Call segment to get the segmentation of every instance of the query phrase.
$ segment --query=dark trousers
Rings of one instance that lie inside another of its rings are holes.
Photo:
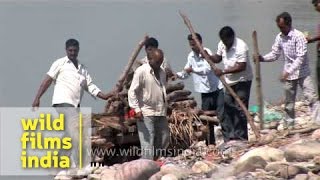
[[[224,93],[223,89],[222,89],[209,93],[201,93],[202,106],[202,110],[216,110],[218,114],[218,116],[219,120],[223,113],[223,109]],[[209,136],[207,142],[207,144],[215,144],[214,125],[213,123],[209,123]]]
[[[226,142],[230,140],[248,140],[248,134],[247,119],[244,112],[243,111],[239,105],[231,95],[230,93],[226,91],[225,93],[224,100],[224,113],[223,118],[221,122],[222,133],[223,135],[225,143]],[[231,86],[231,87],[239,97],[248,109],[248,106],[250,94],[251,85],[252,81],[247,81],[245,82],[240,82],[236,84]]]

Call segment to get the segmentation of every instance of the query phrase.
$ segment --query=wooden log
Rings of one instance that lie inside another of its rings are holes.
[[[148,38],[148,37],[146,34],[142,41],[140,41],[129,59],[127,66],[125,68],[124,72],[121,74],[119,79],[116,85],[115,90],[118,92],[120,92],[123,87],[123,85],[131,69],[134,62],[143,46],[145,42]]]
[[[261,131],[263,129],[264,121],[264,108],[263,97],[261,81],[260,62],[259,57],[259,53],[257,37],[257,33],[255,30],[252,35],[254,48],[254,52],[253,56],[255,64],[255,71],[256,87],[257,101],[259,108],[260,126]]]
[[[168,99],[169,104],[171,102],[175,102],[189,100],[194,100],[194,97],[189,97],[184,96],[180,97],[177,97],[169,101]]]
[[[172,92],[177,90],[181,90],[185,88],[183,87],[185,87],[183,82],[181,80],[180,82],[173,84],[174,83],[169,83],[166,88],[167,95],[168,94]]]
[[[220,76],[219,78],[222,83],[227,90],[232,96],[236,101],[244,112],[247,119],[257,139],[260,137],[260,134],[258,130],[253,121],[253,119],[250,114],[248,110],[244,104],[234,91],[226,82],[224,78],[224,76]],[[181,17],[183,18],[184,22],[188,28],[191,33],[193,38],[196,43],[197,46],[200,50],[201,55],[205,57],[206,60],[214,71],[218,69],[217,68],[214,63],[210,60],[210,58],[207,53],[206,54],[202,46],[196,36],[193,28],[189,19],[185,15],[180,12]]]
[[[191,91],[185,90],[177,90],[175,91],[174,91],[167,95],[167,99],[168,101],[172,101],[176,99],[177,98],[181,97],[188,96],[191,94]]]
[[[175,108],[179,109],[192,108],[196,107],[197,106],[197,102],[194,100],[184,100],[186,101],[181,101],[170,103],[170,105],[168,106],[170,106],[175,109]]]
[[[219,124],[219,119],[215,116],[213,117],[205,115],[200,115],[199,118],[200,120],[205,121],[211,122],[217,124]]]
[[[199,114],[203,115],[210,116],[217,116],[217,112],[213,110],[205,110],[207,111],[203,111]]]

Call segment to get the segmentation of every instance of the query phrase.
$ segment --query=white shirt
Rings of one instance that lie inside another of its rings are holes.
[[[204,57],[197,55],[192,51],[188,54],[187,62],[184,68],[185,69],[192,67],[193,71],[193,72],[189,74],[193,77],[194,87],[195,91],[199,93],[209,93],[223,88],[223,86],[219,79],[213,72],[210,65],[209,64],[205,59]],[[182,71],[177,73],[177,77],[181,79],[186,79],[184,78],[190,77],[189,76],[188,72]],[[210,49],[206,48],[204,48],[208,53],[208,54],[212,55],[212,53]]]
[[[91,77],[86,69],[84,65],[83,65],[78,62],[78,70],[74,65],[70,59],[66,56],[55,61],[51,66],[47,74],[52,78],[53,78],[55,83],[53,96],[52,99],[52,104],[57,104],[66,103],[74,105],[76,108],[80,104],[83,94],[83,90],[88,91],[91,95],[96,96],[101,91],[92,81]]]
[[[128,96],[129,106],[135,110],[135,112],[142,112],[143,116],[166,116],[167,111],[166,90],[165,86],[166,84],[166,74],[161,67],[160,74],[160,81],[155,77],[154,72],[149,63],[146,63],[137,68],[134,75],[131,85],[128,92]]]
[[[228,69],[229,68],[234,67],[237,62],[246,62],[246,69],[243,71],[236,73],[225,74],[225,78],[227,83],[231,85],[233,85],[239,82],[247,81],[251,81],[253,77],[252,69],[249,58],[249,50],[247,44],[242,40],[236,37],[232,46],[229,50],[228,53],[225,46],[221,40],[218,44],[218,46],[217,55],[222,56],[222,60],[224,65],[224,69]]]

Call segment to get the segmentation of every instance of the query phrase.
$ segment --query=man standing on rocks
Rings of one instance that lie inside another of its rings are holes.
[[[318,26],[318,35],[314,37],[310,38],[311,37],[307,37],[308,44],[309,43],[317,42],[317,57],[318,55],[316,71],[318,80],[318,97],[320,94],[320,23]],[[320,12],[320,0],[312,0],[312,4],[314,5],[316,11]]]
[[[167,113],[166,88],[166,73],[161,67],[164,57],[162,50],[158,49],[154,49],[150,54],[149,62],[142,65],[136,69],[128,94],[129,105],[135,112],[138,119],[137,124],[138,131],[141,147],[141,158],[153,160],[162,155],[160,153],[165,151],[169,144],[169,130],[168,121],[166,117]]]
[[[213,72],[209,64],[201,54],[199,49],[196,45],[196,43],[193,39],[191,33],[187,37],[189,44],[192,51],[188,54],[187,61],[183,71],[176,73],[177,78],[184,79],[188,78],[190,75],[193,77],[194,87],[195,91],[201,94],[202,110],[217,110],[219,118],[219,120],[222,116],[223,106],[223,86],[219,79]],[[214,125],[213,123],[209,123],[209,137],[206,144],[215,144]],[[197,38],[200,43],[202,43],[202,38],[200,34],[196,33]],[[211,55],[212,53],[210,49],[204,48],[207,53]]]
[[[285,107],[286,117],[284,125],[285,128],[293,128],[295,121],[295,110],[294,110],[297,91],[299,85],[302,89],[303,93],[309,104],[312,110],[316,107],[318,97],[315,90],[310,74],[309,61],[307,54],[307,41],[303,33],[292,27],[292,20],[291,16],[288,12],[284,12],[277,16],[276,21],[277,25],[281,32],[277,35],[274,43],[272,47],[272,51],[264,56],[260,56],[259,60],[262,62],[268,62],[277,60],[282,53],[284,56],[284,68],[281,75],[280,80],[284,83],[285,93]]]
[[[253,76],[252,71],[249,59],[249,52],[247,44],[241,39],[236,37],[234,30],[230,26],[225,26],[220,30],[219,35],[221,40],[218,44],[218,49],[216,54],[210,57],[211,61],[215,63],[219,63],[222,61],[224,65],[224,70],[218,69],[218,67],[215,71],[215,73],[218,77],[224,75],[226,82],[235,92],[246,106],[248,108],[251,86]],[[241,108],[239,104],[237,104],[235,100],[227,90],[224,96],[224,117],[220,124],[222,129],[222,133],[224,137],[224,141],[227,142],[231,140],[248,140],[248,133],[247,120],[245,114]]]
[[[148,62],[151,58],[151,52],[155,49],[157,49],[159,44],[157,39],[153,38],[155,37],[149,37],[151,38],[147,38],[144,44],[145,44],[145,48],[146,56],[137,62],[137,63],[139,66],[143,64],[148,63]],[[170,65],[166,58],[164,57],[163,63],[161,65],[161,69],[162,67],[165,71],[168,78],[172,77],[173,75],[173,73]]]

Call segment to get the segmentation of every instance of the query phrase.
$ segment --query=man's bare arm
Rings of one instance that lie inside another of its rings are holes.
[[[53,79],[48,75],[46,75],[44,80],[42,82],[39,88],[36,96],[32,104],[32,107],[39,107],[40,105],[40,99],[41,97],[46,91],[53,81]]]

